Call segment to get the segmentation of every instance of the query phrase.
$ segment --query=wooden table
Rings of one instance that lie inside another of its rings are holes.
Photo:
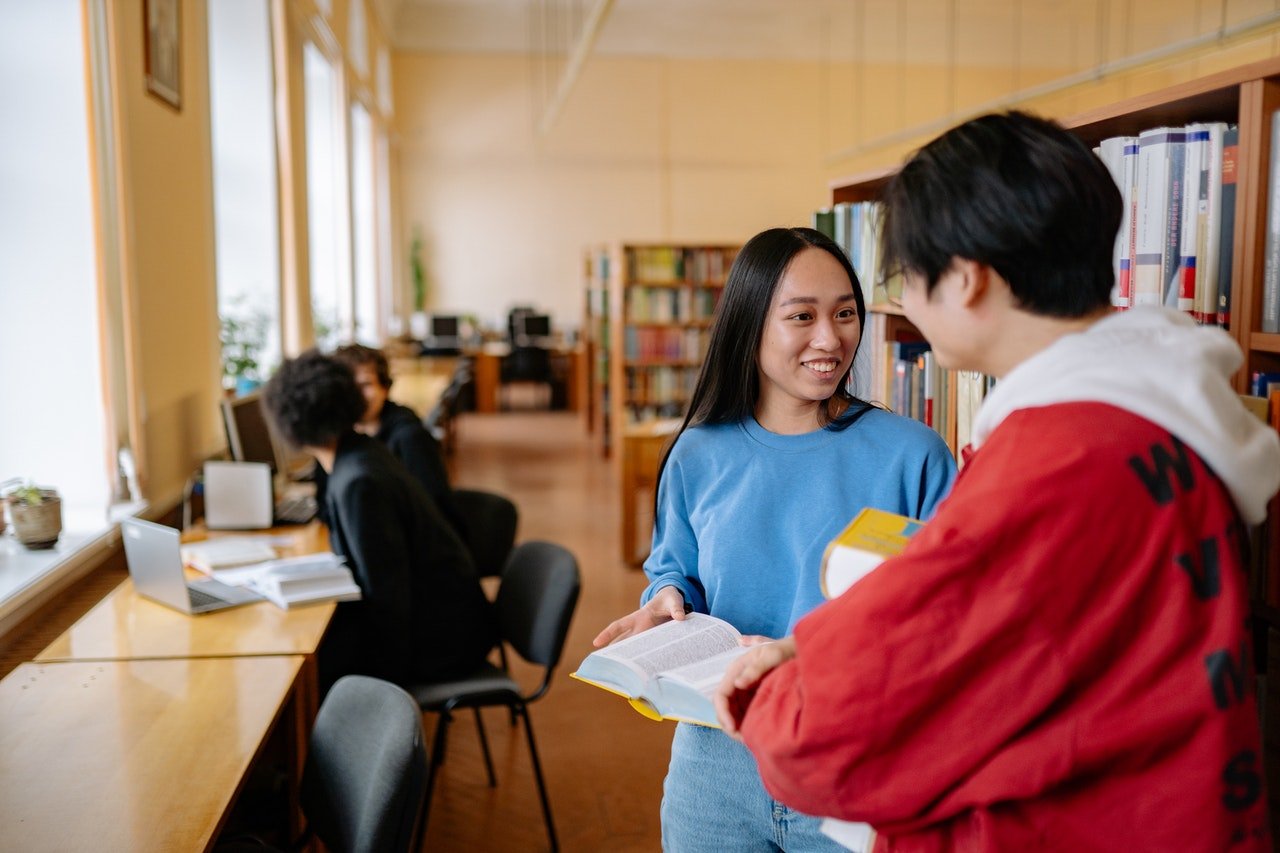
[[[643,493],[651,498],[657,483],[658,471],[664,449],[680,425],[680,419],[663,419],[629,426],[624,430],[621,457],[621,476],[620,480],[622,516],[621,531],[621,551],[624,562],[631,565],[641,564],[647,555],[647,542],[650,531],[645,530],[645,542],[641,542],[641,533],[637,518],[639,496]]]
[[[27,851],[200,851],[211,847],[246,776],[293,690],[303,664],[302,656],[255,657],[22,664],[0,683],[0,823],[3,849]]]
[[[316,653],[337,605],[329,601],[286,610],[266,601],[194,616],[190,616],[144,598],[137,594],[131,579],[125,580],[34,658],[36,663],[146,661],[296,657],[298,670],[289,690],[292,710],[285,720],[290,759],[291,828],[298,832],[302,824],[298,803],[298,785],[305,760],[307,740],[319,706],[319,685]],[[329,550],[327,528],[315,520],[306,526],[274,528],[267,535],[291,537],[292,543],[278,549],[283,557]],[[245,535],[242,531],[207,534],[212,535]],[[206,535],[198,531],[192,539]],[[200,732],[193,726],[192,735]]]

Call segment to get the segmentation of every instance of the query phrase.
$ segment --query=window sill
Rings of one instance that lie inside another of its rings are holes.
[[[137,515],[146,509],[146,504],[139,502],[112,506],[104,520],[101,508],[83,508],[64,506],[64,528],[54,548],[33,550],[27,548],[17,541],[10,526],[0,538],[0,637],[61,587],[82,576],[94,568],[103,556],[115,547],[119,541],[118,522],[119,518]]]

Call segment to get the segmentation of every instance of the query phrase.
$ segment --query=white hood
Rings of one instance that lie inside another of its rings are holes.
[[[1001,378],[982,404],[973,426],[972,443],[975,450],[1013,411],[1064,402],[1101,402],[1116,406],[1162,426],[1195,451],[1224,482],[1246,522],[1254,525],[1265,519],[1267,503],[1280,487],[1280,435],[1244,408],[1229,381],[1243,359],[1237,344],[1221,329],[1197,326],[1186,314],[1152,306],[1110,315],[1082,332],[1066,335]]]

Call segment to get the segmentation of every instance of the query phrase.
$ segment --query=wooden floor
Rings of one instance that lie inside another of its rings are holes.
[[[520,510],[519,540],[546,539],[570,548],[581,565],[583,589],[562,662],[549,693],[530,708],[562,851],[655,851],[660,849],[658,811],[673,725],[645,720],[618,698],[566,676],[590,650],[590,640],[608,621],[635,608],[645,583],[642,572],[625,567],[619,555],[619,506],[616,474],[611,463],[600,458],[577,416],[563,413],[505,413],[493,415],[464,415],[458,426],[458,445],[452,466],[457,486],[497,491],[514,499]],[[487,786],[473,721],[463,716],[451,727],[446,760],[433,798],[424,851],[537,851],[549,849],[523,732],[511,726],[505,711],[486,712],[485,721],[498,776],[497,788]]]

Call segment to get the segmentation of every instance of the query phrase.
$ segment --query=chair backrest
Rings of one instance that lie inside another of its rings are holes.
[[[500,368],[500,380],[507,382],[550,382],[552,378],[550,351],[541,347],[533,346],[514,346],[510,352],[502,361]]]
[[[504,570],[495,603],[502,637],[526,660],[546,667],[549,674],[559,661],[567,632],[580,593],[580,576],[577,561],[571,552],[559,545],[543,541],[532,541],[519,544],[513,551]]]
[[[518,525],[518,510],[515,504],[503,495],[478,490],[458,489],[453,492],[456,504],[466,523],[467,544],[479,575],[483,577],[501,575],[515,543]]]
[[[313,832],[334,853],[398,853],[411,850],[426,777],[426,752],[423,740],[421,714],[418,703],[398,686],[376,678],[354,675],[338,679],[325,698],[315,720],[301,786],[302,809]]]

